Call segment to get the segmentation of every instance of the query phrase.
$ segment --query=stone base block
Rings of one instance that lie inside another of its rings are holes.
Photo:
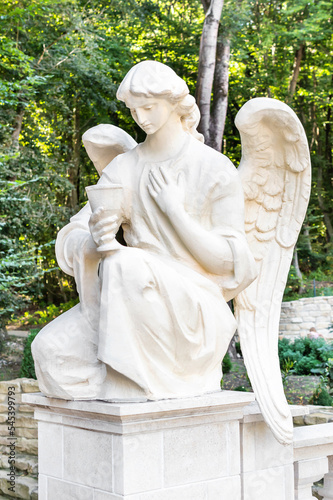
[[[35,407],[35,417],[38,421],[39,447],[39,500],[121,500],[231,500],[242,500],[241,471],[241,441],[240,423],[244,414],[243,410],[254,398],[253,394],[223,391],[219,393],[193,398],[140,403],[110,403],[99,401],[66,401],[47,398],[39,394],[24,395],[24,400]]]

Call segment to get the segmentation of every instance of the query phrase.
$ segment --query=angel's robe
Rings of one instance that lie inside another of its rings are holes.
[[[75,277],[80,297],[80,304],[47,326],[32,343],[40,389],[48,395],[78,399],[83,398],[123,399],[140,398],[155,399],[198,395],[220,389],[221,363],[236,328],[236,322],[226,302],[235,296],[253,281],[256,275],[255,263],[246,241],[244,229],[244,203],[241,185],[236,169],[226,157],[189,136],[181,152],[177,156],[166,161],[153,163],[145,161],[141,146],[115,158],[104,170],[99,183],[106,185],[120,184],[123,189],[123,208],[120,215],[127,247],[121,247],[98,263],[85,250],[91,239],[88,223],[91,211],[88,203],[59,234],[56,247],[58,263],[65,272]],[[162,165],[176,182],[182,174],[185,187],[184,210],[204,228],[227,240],[232,252],[234,263],[226,265],[221,276],[210,274],[196,260],[174,229],[170,221],[161,211],[147,190],[149,170]]]

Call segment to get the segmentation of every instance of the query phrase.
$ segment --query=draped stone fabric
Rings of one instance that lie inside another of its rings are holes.
[[[227,158],[189,136],[182,150],[176,157],[164,162],[152,163],[146,161],[140,145],[129,152],[117,157],[104,169],[99,183],[106,185],[116,184],[123,186],[123,205],[121,220],[127,247],[121,246],[101,261],[91,257],[88,250],[91,240],[88,224],[91,211],[88,203],[58,235],[56,250],[59,265],[66,273],[74,275],[80,296],[80,304],[44,328],[33,343],[36,370],[41,389],[46,394],[70,399],[99,398],[115,400],[122,399],[154,399],[191,396],[220,389],[221,362],[236,327],[236,322],[226,302],[235,296],[253,281],[256,272],[254,261],[245,239],[243,193],[236,169]],[[185,211],[204,228],[227,240],[233,254],[233,267],[227,266],[221,276],[210,274],[198,263],[177,234],[168,218],[161,212],[147,189],[149,170],[164,167],[175,181],[182,175],[185,188]]]

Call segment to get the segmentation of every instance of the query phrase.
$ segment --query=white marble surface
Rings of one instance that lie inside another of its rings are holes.
[[[253,394],[236,392],[210,395],[190,399],[141,403],[110,403],[90,401],[66,401],[47,398],[39,394],[25,395],[25,400],[34,406],[39,425],[40,500],[65,499],[113,500],[117,499],[140,500],[220,500],[222,489],[232,500],[241,500],[241,462],[240,423],[244,408],[253,398]],[[141,427],[140,420],[145,419],[145,427]],[[117,406],[124,409],[115,412]]]
[[[257,401],[253,401],[248,405],[244,408],[244,412],[243,423],[249,423],[254,422],[263,421],[264,419]],[[294,417],[308,415],[310,411],[308,406],[296,405],[289,405],[289,410],[293,418]]]
[[[236,321],[226,303],[256,278],[256,265],[245,237],[244,224],[244,203],[241,182],[235,168],[227,158],[204,144],[196,129],[200,116],[197,106],[185,82],[168,67],[158,62],[146,61],[135,65],[125,77],[118,90],[117,97],[129,108],[133,118],[146,134],[146,140],[138,145],[115,127],[103,125],[85,133],[84,138],[88,153],[102,176],[97,186],[88,188],[89,202],[58,235],[56,246],[57,261],[62,269],[75,277],[80,297],[80,304],[53,321],[38,334],[32,346],[40,388],[44,394],[65,399],[153,400],[189,397],[219,390],[222,373],[221,363],[236,328]],[[118,245],[114,236],[121,224],[128,247]]]
[[[328,460],[326,456],[322,457],[304,460],[299,461],[295,463],[294,479],[295,483],[295,500],[310,500],[315,497],[312,496],[312,489],[313,483],[322,479],[324,475],[328,472]]]
[[[294,433],[294,441],[293,445],[294,449],[294,459],[298,461],[305,461],[320,458],[333,456],[333,423],[329,423],[325,424],[321,424],[296,427]]]
[[[257,98],[245,103],[235,119],[242,139],[242,160],[237,171],[227,157],[203,144],[203,139],[196,129],[201,115],[185,82],[167,66],[153,61],[143,61],[130,70],[119,87],[117,97],[125,103],[135,121],[147,135],[145,141],[139,145],[124,132],[111,125],[101,125],[86,132],[83,136],[87,151],[101,176],[97,186],[88,188],[89,203],[59,232],[56,244],[57,261],[64,272],[75,277],[81,303],[46,326],[33,341],[32,348],[40,388],[45,395],[69,400],[96,399],[139,401],[190,397],[217,391],[220,386],[222,360],[237,326],[250,379],[262,412],[277,439],[282,443],[292,443],[292,420],[282,387],[277,349],[279,318],[282,296],[295,244],[305,215],[310,192],[310,157],[303,127],[294,112],[285,104],[273,99]],[[127,246],[122,246],[114,238],[121,224]],[[236,320],[226,303],[234,298]]]
[[[257,500],[262,498],[276,500],[294,500],[294,487],[297,500],[308,500],[313,481],[319,479],[332,468],[333,444],[333,424],[314,425],[295,428],[294,445],[283,445],[277,442],[259,412],[258,405],[253,401],[253,393],[221,393],[189,399],[141,403],[111,403],[91,401],[67,401],[51,399],[37,393],[24,395],[26,402],[34,406],[39,428],[40,500],[57,498],[107,500],[221,500],[221,491],[228,500]],[[326,474],[327,499],[331,494],[331,476]],[[304,413],[305,408],[291,407],[292,414]],[[117,405],[124,409],[115,411]]]
[[[294,500],[294,482],[293,465],[288,465],[286,466],[267,468],[257,471],[245,472],[243,476],[243,488],[244,494],[241,500],[257,500],[261,499],[278,500]]]
[[[162,489],[164,485],[163,475],[164,461],[164,451],[163,434],[160,430],[159,432],[143,433],[124,437],[122,436],[113,436],[114,448],[114,470],[115,478],[114,491],[121,494],[128,495],[134,493]]]
[[[218,392],[190,398],[174,399],[136,403],[96,401],[66,401],[59,398],[49,398],[40,393],[23,394],[22,399],[25,403],[38,407],[65,409],[73,411],[78,411],[82,414],[87,413],[94,413],[102,415],[116,416],[128,416],[158,414],[162,412],[166,415],[174,416],[178,413],[185,415],[190,415],[196,412],[202,411],[206,414],[216,410],[226,411],[230,408],[242,408],[255,400],[255,394],[233,391],[218,391]],[[260,412],[257,405],[254,411]]]
[[[293,445],[281,445],[277,440],[273,439],[272,434],[268,426],[263,422],[253,422],[242,426],[241,432],[243,451],[243,471],[248,472],[262,470],[269,468],[282,467],[286,465],[293,464]]]
[[[168,430],[164,431],[164,464],[165,470],[164,483],[166,488],[183,484],[185,476],[188,483],[211,480],[220,477],[235,476],[240,473],[240,455],[231,451],[240,449],[239,432],[238,421],[230,422],[215,423],[192,427]]]
[[[327,457],[333,457],[333,424],[323,424],[296,428],[293,446],[279,444],[260,415],[258,405],[253,401],[253,393],[222,393],[190,399],[127,404],[90,401],[67,401],[51,399],[37,393],[24,395],[25,402],[34,406],[39,428],[39,500],[61,499],[128,500],[220,500],[222,491],[228,500],[257,500],[262,498],[276,500],[309,500],[312,483],[327,473],[329,463],[333,464]],[[327,499],[331,494],[331,475],[326,475]],[[291,407],[292,414],[305,413],[303,408]],[[116,406],[124,406],[123,410],[114,411]]]
[[[61,425],[57,424],[52,425],[50,434],[48,432],[49,428],[49,424],[44,422],[38,422],[38,429],[39,438],[38,445],[38,470],[40,474],[49,476],[62,477],[63,471],[63,457],[64,453],[63,444],[63,429]],[[48,439],[43,439],[43,437],[48,434]]]
[[[113,436],[110,434],[102,434],[79,428],[63,426],[63,472],[62,476],[64,480],[108,491],[111,491],[116,480],[116,472],[113,465],[112,460],[115,450],[113,450]]]
[[[235,123],[241,134],[242,146],[242,158],[238,171],[241,177],[245,198],[245,228],[249,244],[257,263],[259,273],[258,278],[235,298],[235,306],[238,329],[243,354],[249,376],[263,415],[279,442],[287,444],[292,442],[293,426],[290,412],[284,393],[281,377],[277,346],[281,303],[294,248],[306,213],[311,187],[311,167],[309,150],[304,129],[296,114],[285,104],[275,99],[256,98],[247,102],[241,109],[236,117]]]

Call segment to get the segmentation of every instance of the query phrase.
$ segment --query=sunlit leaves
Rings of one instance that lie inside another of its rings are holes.
[[[199,0],[3,0],[0,5],[0,253],[3,265],[0,269],[0,298],[2,307],[13,310],[29,299],[63,302],[70,297],[59,286],[59,271],[55,270],[54,240],[56,233],[86,201],[84,186],[96,182],[97,174],[81,144],[81,135],[89,128],[99,123],[111,123],[123,128],[139,141],[145,139],[142,131],[136,126],[124,104],[117,101],[115,96],[117,87],[129,68],[140,60],[155,59],[169,65],[186,80],[193,95],[195,91],[200,38],[205,14]],[[267,96],[289,101],[305,127],[311,148],[314,174],[313,188],[307,221],[312,249],[312,256],[307,255],[302,242],[300,260],[306,272],[318,267],[327,268],[332,250],[327,238],[327,229],[322,210],[317,206],[320,192],[328,217],[333,216],[332,117],[332,55],[333,47],[331,29],[332,3],[325,0],[291,0],[285,1],[225,0],[221,26],[224,33],[231,37],[229,104],[223,151],[237,164],[241,155],[239,135],[234,125],[235,114],[247,100],[257,96]],[[295,93],[291,98],[288,93],[296,52],[301,43],[305,48]],[[317,179],[321,168],[323,179],[322,186]],[[15,132],[19,133],[18,141],[14,139]]]

